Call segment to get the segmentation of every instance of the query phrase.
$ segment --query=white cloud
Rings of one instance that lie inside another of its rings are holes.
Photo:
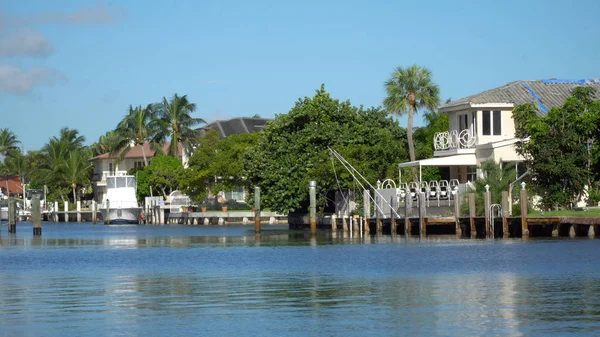
[[[8,21],[14,25],[24,25],[63,24],[71,24],[75,25],[84,24],[112,24],[126,18],[127,15],[124,9],[107,6],[100,0],[93,6],[84,6],[72,12],[48,12],[40,14],[24,16],[14,16]]]
[[[47,57],[53,53],[54,49],[48,40],[38,32],[30,29],[23,29],[11,34],[0,35],[0,56],[22,56],[43,57]]]
[[[66,82],[68,77],[56,70],[44,67],[38,67],[27,69],[21,69],[15,66],[0,63],[0,91],[15,94],[24,94],[28,93],[37,85],[52,85],[58,82]]]

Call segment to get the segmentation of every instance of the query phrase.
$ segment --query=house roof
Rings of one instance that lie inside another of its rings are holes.
[[[132,147],[131,147],[123,159],[143,159],[142,145],[137,145]],[[152,158],[156,152],[152,148],[150,143],[144,143],[144,151],[148,159]],[[119,156],[112,156],[108,153],[104,153],[95,157],[91,159],[92,161],[96,160],[105,159],[114,159]],[[166,153],[171,143],[169,142],[165,142],[162,147],[164,153]],[[181,156],[181,151],[182,147],[179,143],[178,150],[178,156]]]
[[[21,194],[22,193],[22,189],[21,180],[19,176],[0,176],[0,191],[1,189],[3,195],[7,194],[6,188],[8,183],[8,188],[11,195],[17,194]]]
[[[573,89],[580,86],[594,87],[596,90],[595,98],[600,99],[600,80],[596,78],[594,79],[568,80],[551,79],[547,80],[526,80],[511,82],[503,86],[489,90],[442,105],[439,110],[442,111],[452,111],[460,108],[471,107],[481,104],[511,104],[514,106],[526,103],[532,103],[537,105],[541,113],[547,113],[552,107],[562,106],[567,98],[571,96]]]
[[[201,132],[206,132],[210,130],[215,130],[219,132],[221,138],[225,138],[231,135],[238,134],[248,133],[260,131],[272,119],[262,118],[253,118],[239,117],[226,120],[218,120],[204,126],[198,129]]]

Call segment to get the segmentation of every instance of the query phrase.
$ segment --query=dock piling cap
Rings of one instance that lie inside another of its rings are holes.
[[[316,188],[316,181],[310,181],[309,186],[311,188]]]

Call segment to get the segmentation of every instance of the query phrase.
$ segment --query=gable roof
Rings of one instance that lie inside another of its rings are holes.
[[[215,130],[219,132],[220,138],[225,138],[231,135],[255,132],[260,131],[272,119],[262,118],[253,118],[240,117],[236,118],[232,118],[227,120],[218,120],[197,129],[200,133],[204,133],[210,130]]]
[[[137,145],[132,147],[131,147],[123,159],[143,159],[142,145]],[[155,151],[152,148],[150,143],[144,143],[144,151],[148,159],[151,159],[155,155]],[[118,155],[111,157],[109,153],[105,153],[90,159],[91,161],[105,159],[114,159],[118,158]],[[162,147],[163,152],[166,154],[171,143],[169,142],[165,142]],[[183,145],[179,144],[177,154],[178,157],[181,157],[181,151]]]
[[[8,184],[8,189],[11,195],[21,194],[23,190],[21,183],[21,178],[18,176],[0,176],[0,191],[2,191],[2,194],[5,195],[7,194],[7,186]]]
[[[489,90],[442,105],[439,109],[441,111],[450,111],[462,108],[467,108],[474,107],[480,104],[511,104],[515,106],[526,103],[532,103],[537,105],[541,113],[547,113],[552,107],[562,106],[567,98],[571,96],[573,89],[580,86],[592,87],[596,89],[596,99],[600,99],[600,80],[596,78],[594,79],[570,80],[560,80],[556,79],[542,80],[519,81],[511,82],[503,86]]]

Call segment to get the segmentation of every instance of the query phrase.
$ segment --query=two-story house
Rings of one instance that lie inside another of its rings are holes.
[[[480,164],[492,158],[497,163],[515,162],[518,164],[523,159],[516,153],[515,144],[518,140],[515,136],[515,126],[512,117],[512,109],[520,104],[532,103],[538,106],[540,116],[545,114],[554,107],[561,106],[567,98],[571,96],[573,89],[579,86],[588,86],[597,89],[596,96],[600,100],[600,79],[566,80],[550,79],[546,80],[517,81],[445,104],[440,107],[438,111],[449,114],[449,131],[434,134],[434,158],[399,164],[399,168],[408,167],[419,167],[419,172],[423,166],[449,167],[450,179],[457,179],[461,184],[475,180],[481,175]]]
[[[94,165],[93,172],[93,179],[94,199],[99,202],[103,202],[106,192],[106,177],[110,175],[125,175],[132,169],[140,167],[144,167],[144,152],[149,163],[154,156],[155,153],[150,144],[146,143],[143,150],[141,145],[136,145],[131,147],[122,160],[121,161],[118,155],[112,156],[107,153],[99,155],[91,159],[91,161]],[[162,148],[164,153],[166,153],[171,142],[166,142]],[[181,157],[181,145],[177,156]]]

